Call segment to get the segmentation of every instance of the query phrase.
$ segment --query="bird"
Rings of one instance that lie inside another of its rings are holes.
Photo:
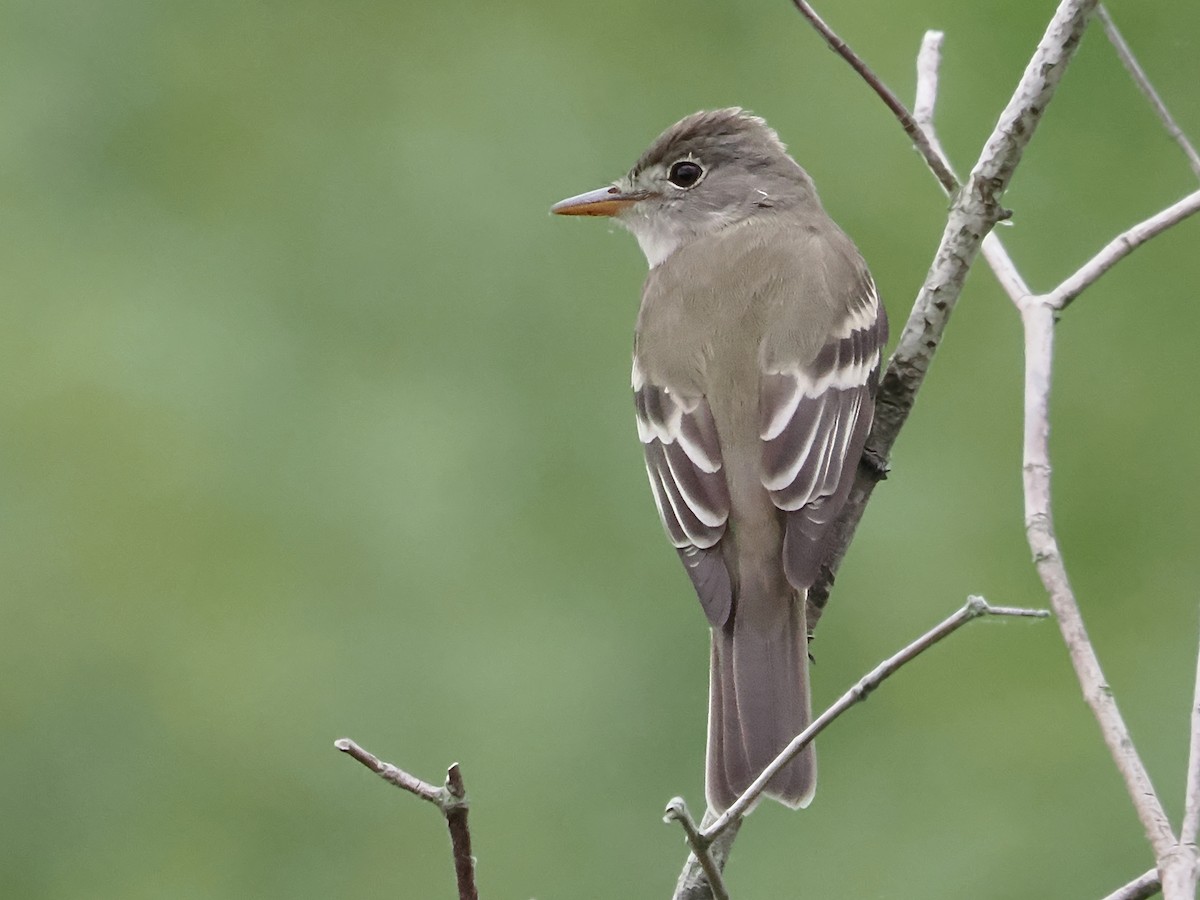
[[[711,631],[705,794],[711,811],[723,813],[812,719],[806,598],[831,547],[832,527],[849,494],[873,419],[888,322],[876,285],[857,247],[824,210],[811,179],[765,120],[738,107],[690,114],[658,136],[626,175],[601,188],[562,200],[551,208],[554,214],[610,217],[634,235],[649,265],[635,328],[632,374],[637,429],[657,514],[691,581]],[[793,809],[808,806],[816,789],[816,756],[811,744],[768,782],[764,794]]]

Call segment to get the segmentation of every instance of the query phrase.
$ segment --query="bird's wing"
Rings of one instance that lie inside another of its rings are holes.
[[[873,418],[882,349],[887,339],[887,319],[871,277],[864,270],[830,335],[814,357],[806,361],[779,362],[762,373],[760,403],[763,481],[777,507],[788,513],[783,559],[789,582],[800,591],[812,585],[824,556],[828,527],[840,510],[850,490]]]
[[[638,432],[645,453],[646,467],[655,503],[668,536],[676,548],[695,587],[709,622],[718,627],[727,622],[733,602],[729,574],[717,545],[725,532],[730,503],[716,427],[708,402],[703,396],[685,396],[667,387],[648,383],[635,362],[633,380]]]

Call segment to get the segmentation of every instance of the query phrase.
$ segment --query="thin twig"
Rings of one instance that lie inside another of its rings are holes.
[[[861,679],[788,745],[725,813],[717,817],[709,810],[700,829],[693,834],[684,819],[679,819],[684,825],[692,850],[678,880],[672,900],[714,900],[717,896],[709,886],[712,882],[705,873],[710,862],[719,873],[723,868],[734,839],[744,820],[744,813],[758,797],[773,774],[789,762],[828,725],[852,706],[863,700],[900,667],[971,620],[985,615],[998,616],[1044,618],[1050,614],[1044,610],[990,606],[982,597],[971,596],[963,607],[900,651],[882,663]],[[676,797],[668,807],[667,821],[673,821],[672,808],[684,801]],[[707,853],[696,852],[702,847]]]
[[[450,836],[457,883],[460,900],[478,900],[468,816],[469,805],[459,763],[454,763],[448,768],[446,784],[440,788],[422,780],[389,763],[384,762],[349,738],[340,738],[333,743],[336,748],[352,757],[385,780],[437,806],[445,818]]]
[[[671,900],[713,900],[713,892],[699,857],[693,851],[688,856],[677,882],[673,895]],[[717,838],[708,844],[709,855],[718,870],[723,870],[743,819],[731,825]],[[701,830],[715,820],[716,816],[710,808],[706,812],[701,824]]]
[[[1141,876],[1106,896],[1101,900],[1145,900],[1160,893],[1161,885],[1157,869],[1151,869]]]
[[[1168,819],[1119,710],[1089,638],[1055,537],[1051,507],[1051,471],[1049,453],[1049,404],[1056,309],[1042,298],[1031,298],[1021,306],[1026,348],[1024,460],[1023,464],[1026,532],[1037,570],[1048,595],[1085,698],[1095,717],[1159,862],[1178,844]]]
[[[349,738],[335,740],[335,748],[349,755],[361,763],[386,781],[438,806],[442,805],[442,789],[420,779],[389,763],[383,761]]]
[[[984,616],[1032,617],[1041,618],[1048,616],[1048,611],[990,606],[982,597],[971,596],[964,606],[875,668],[861,679],[819,716],[776,757],[726,811],[700,833],[708,843],[717,838],[730,823],[741,818],[760,796],[772,778],[834,721],[853,706],[867,698],[885,680],[906,664],[972,620]]]
[[[867,64],[825,23],[806,0],[792,0],[793,4],[802,15],[824,39],[827,45],[847,62],[875,92],[896,117],[933,173],[949,194],[955,192],[959,186],[958,180],[944,163],[943,159],[930,144],[928,139],[897,95],[889,89]]]
[[[1097,254],[1051,292],[1047,299],[1057,309],[1062,310],[1114,265],[1142,244],[1192,215],[1200,211],[1200,190],[1197,190],[1153,216],[1135,225],[1112,240]]]
[[[917,58],[917,78],[912,115],[916,123],[926,135],[933,147],[938,148],[938,142],[930,126],[933,122],[938,90],[938,83],[942,48],[944,41],[944,32],[937,30],[926,30]]]
[[[1057,9],[1012,96],[981,153],[964,187],[956,193],[938,250],[881,381],[874,422],[864,457],[870,463],[860,466],[856,481],[833,529],[831,551],[816,583],[809,591],[810,627],[814,626],[828,598],[835,575],[877,482],[886,470],[892,446],[909,415],[969,271],[987,234],[1006,214],[999,201],[1077,49],[1096,0],[1064,0]],[[824,28],[822,32],[833,47],[845,46],[839,37],[834,45]]]
[[[1193,697],[1190,719],[1191,730],[1185,800],[1185,808],[1180,837],[1181,843],[1188,845],[1196,845],[1200,824],[1200,657],[1198,657],[1196,682]]]
[[[953,168],[940,143],[934,122],[941,60],[941,52],[944,36],[942,32],[930,30],[924,36],[917,60],[917,83],[914,102],[914,118],[928,138],[931,146],[952,173]],[[981,249],[982,254],[1004,289],[1015,299],[1025,296],[1030,292],[1007,250],[993,230],[985,237]]]
[[[1016,304],[1032,293],[1016,266],[1001,239],[993,231],[984,240],[981,252],[1000,285]]]
[[[675,797],[667,805],[664,817],[664,822],[678,821],[684,829],[685,835],[693,855],[703,870],[711,897],[715,900],[729,900],[729,895],[723,880],[720,866],[714,859],[710,852],[712,841],[703,836],[691,815],[683,798]]]
[[[924,35],[917,59],[917,83],[914,100],[913,119],[927,139],[930,149],[941,165],[951,174],[955,187],[950,188],[943,182],[943,190],[948,194],[953,194],[959,180],[939,140],[934,124],[942,46],[944,41],[944,32],[929,29]]]
[[[1100,4],[1095,12],[1119,58],[1140,90],[1148,100],[1169,135],[1179,146],[1186,156],[1193,173],[1200,179],[1200,155],[1176,122],[1104,6]]]

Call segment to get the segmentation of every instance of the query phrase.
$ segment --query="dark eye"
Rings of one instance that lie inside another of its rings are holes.
[[[674,163],[669,172],[668,178],[671,183],[681,188],[687,188],[692,186],[703,176],[703,168],[695,162],[685,160]]]

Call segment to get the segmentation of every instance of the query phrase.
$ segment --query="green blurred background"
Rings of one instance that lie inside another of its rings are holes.
[[[632,238],[600,223],[551,219],[550,203],[618,176],[662,128],[697,108],[739,103],[767,116],[815,178],[828,207],[869,258],[898,332],[940,235],[946,202],[884,108],[784,2],[364,2],[57,3],[11,0],[0,14],[0,240],[5,322],[0,342],[0,811],[0,896],[18,898],[453,897],[444,826],[433,809],[387,788],[331,747],[344,734],[432,781],[460,759],[471,793],[481,888],[486,898],[666,898],[684,855],[680,834],[658,819],[674,793],[700,806],[708,642],[703,618],[651,508],[627,387],[630,337],[644,263]],[[744,830],[728,875],[736,898],[1098,897],[1152,865],[1141,831],[1075,685],[1053,623],[977,624],[923,658],[822,738],[822,790],[805,814],[764,806]],[[1200,589],[1195,345],[1200,222],[1188,222],[1123,263],[1071,309],[1059,331],[1054,441],[1060,538],[1106,671],[1170,811],[1180,813]],[[815,644],[818,705],[977,591],[998,604],[1043,604],[1023,539],[1020,488],[1021,349],[1018,317],[979,267],[846,564]],[[1115,234],[1196,186],[1097,29],[1088,36],[1005,201],[1017,214],[1003,235],[1032,285],[1047,289]],[[914,56],[925,27],[948,31],[939,118],[946,147],[966,170],[1023,68],[1053,3],[871,0],[822,10],[902,96],[912,96]],[[1112,10],[1186,130],[1200,139],[1200,4],[1119,0]]]

